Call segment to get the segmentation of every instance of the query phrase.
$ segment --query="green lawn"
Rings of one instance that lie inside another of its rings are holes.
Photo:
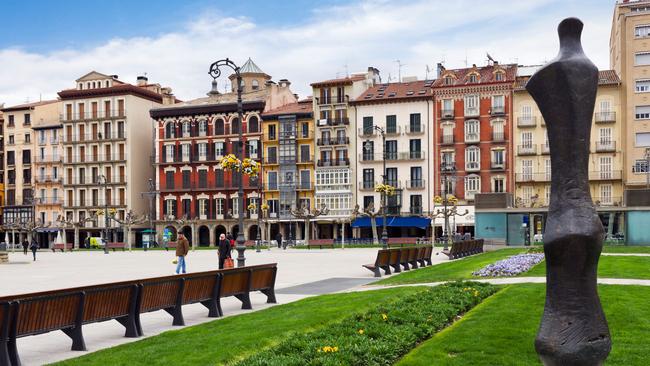
[[[598,274],[598,278],[619,278],[650,279],[650,257],[626,256],[601,256],[599,261]],[[544,277],[546,273],[546,267],[544,261],[522,275],[528,277]]]
[[[488,252],[427,267],[415,270],[406,271],[374,283],[372,285],[391,285],[400,284],[423,283],[474,278],[472,272],[492,263],[518,253],[525,252],[525,249],[517,248],[508,248],[490,252]]]
[[[650,254],[650,246],[629,246],[625,245],[609,246],[607,245],[603,247],[603,253],[633,253]]]
[[[262,349],[275,344],[289,336],[292,331],[304,332],[320,328],[328,324],[342,319],[357,311],[363,311],[383,302],[395,300],[400,297],[419,291],[423,291],[423,287],[413,287],[330,295],[318,296],[252,313],[230,317],[207,323],[168,332],[132,343],[103,350],[59,363],[63,365],[209,365],[233,363]]]
[[[544,285],[537,284],[511,285],[487,299],[465,315],[461,320],[440,332],[404,357],[397,365],[401,366],[414,365],[483,365],[488,366],[541,365],[534,350],[534,340],[542,313],[544,301]],[[622,286],[600,285],[599,291],[612,336],[613,349],[606,365],[643,366],[648,364],[647,350],[650,346],[650,307],[650,288],[639,286]]]

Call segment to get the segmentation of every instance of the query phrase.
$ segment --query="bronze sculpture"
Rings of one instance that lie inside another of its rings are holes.
[[[546,299],[543,316],[535,343],[536,351],[545,366],[582,366],[602,365],[611,350],[611,340],[608,327],[597,292],[597,267],[604,237],[603,227],[594,208],[590,194],[588,179],[590,132],[598,81],[598,69],[584,54],[580,40],[583,24],[578,18],[567,18],[559,24],[560,51],[557,57],[534,74],[525,87],[535,100],[546,122],[550,147],[552,176],[550,205],[544,238],[544,250],[546,258]]]

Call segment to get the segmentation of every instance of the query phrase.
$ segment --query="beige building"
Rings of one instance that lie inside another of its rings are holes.
[[[119,80],[116,75],[107,75],[92,71],[76,80],[74,88],[59,92],[62,110],[60,118],[63,138],[63,208],[66,219],[75,222],[85,222],[81,227],[81,234],[76,240],[75,246],[82,243],[86,236],[100,236],[105,225],[103,217],[94,221],[86,221],[96,210],[115,210],[117,217],[124,218],[128,211],[143,215],[148,213],[148,202],[140,195],[149,189],[148,181],[154,177],[154,169],[152,163],[153,141],[153,129],[149,115],[149,110],[174,101],[170,88],[161,88],[159,84],[149,84],[146,77],[138,77],[136,86]],[[118,235],[109,234],[109,241],[125,241],[120,231],[110,231]],[[114,228],[120,226],[116,222],[109,220],[109,227]],[[76,239],[68,232],[67,242],[71,243]]]
[[[625,0],[618,0],[615,6],[610,37],[610,67],[614,69],[621,79],[621,119],[624,130],[620,142],[625,148],[625,157],[623,173],[624,182],[628,188],[637,188],[644,187],[650,180],[648,162],[650,158],[650,1],[646,0],[629,1]]]
[[[591,132],[589,175],[591,193],[594,203],[601,208],[622,205],[623,189],[622,173],[624,161],[624,147],[621,143],[624,132],[624,124],[621,115],[622,105],[620,93],[620,81],[613,70],[599,72],[599,82]],[[546,126],[537,105],[524,87],[530,75],[518,76],[514,91],[513,106],[515,120],[514,129],[515,181],[516,185],[515,202],[518,207],[547,207],[550,199],[551,167]],[[519,68],[524,73],[531,68]]]
[[[4,132],[6,136],[5,154],[6,158],[6,165],[4,174],[5,188],[5,204],[3,208],[3,224],[25,224],[34,220],[34,161],[36,156],[35,151],[34,134],[33,125],[57,123],[60,103],[55,100],[49,100],[4,108]],[[8,242],[16,242],[17,238],[12,239]],[[48,217],[46,221],[52,221]]]

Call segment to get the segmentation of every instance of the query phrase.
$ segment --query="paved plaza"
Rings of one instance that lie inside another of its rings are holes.
[[[4,282],[0,289],[0,296],[23,293],[174,274],[174,251],[151,250],[153,251],[113,252],[107,255],[100,251],[64,253],[39,252],[36,263],[32,261],[31,252],[26,256],[18,252],[9,254],[10,264],[0,266],[0,275]],[[257,253],[253,250],[246,250],[247,265],[278,262],[276,289],[278,304],[283,304],[319,294],[354,290],[373,281],[373,274],[361,266],[374,261],[378,249],[338,249],[314,250],[292,249],[283,250],[275,248]],[[24,365],[37,365],[79,356],[97,350],[141,339],[124,337],[124,329],[116,320],[83,326],[88,352],[70,351],[71,340],[60,331],[18,339],[18,348]],[[146,337],[177,328],[171,325],[171,318],[164,310],[141,315],[142,326]],[[188,273],[215,269],[218,265],[216,250],[196,250],[187,256]],[[185,322],[187,326],[215,320],[207,317],[207,310],[200,304],[183,306]],[[224,315],[229,316],[251,312],[240,309],[241,303],[234,298],[222,299]],[[260,293],[251,293],[251,299],[254,311],[273,306],[265,303],[266,297]],[[447,260],[446,256],[433,254],[432,260],[435,265]]]

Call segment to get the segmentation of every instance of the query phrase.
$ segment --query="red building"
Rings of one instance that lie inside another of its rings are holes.
[[[516,65],[502,65],[494,62],[486,66],[447,70],[442,65],[438,66],[438,77],[433,86],[435,100],[434,107],[435,124],[434,145],[435,172],[436,182],[435,191],[438,196],[444,193],[443,182],[447,181],[447,192],[453,194],[463,203],[473,202],[475,194],[493,192],[514,192],[512,144],[512,92],[516,74]],[[452,178],[445,180],[445,175]]]
[[[241,68],[243,83],[243,121],[238,121],[236,98],[236,92],[221,94],[214,90],[206,97],[168,107],[150,110],[150,115],[155,120],[156,132],[156,154],[158,202],[157,213],[158,233],[167,227],[175,235],[176,230],[181,230],[193,245],[202,246],[214,245],[219,234],[229,232],[236,238],[238,231],[238,219],[240,214],[244,215],[244,235],[247,240],[255,239],[258,233],[257,212],[246,209],[251,202],[260,207],[261,188],[256,179],[221,169],[220,160],[231,152],[239,157],[239,128],[243,134],[244,156],[261,162],[262,112],[296,100],[289,88],[290,83],[282,79],[277,85],[249,59]],[[245,212],[239,213],[238,190],[239,179],[243,179]]]

